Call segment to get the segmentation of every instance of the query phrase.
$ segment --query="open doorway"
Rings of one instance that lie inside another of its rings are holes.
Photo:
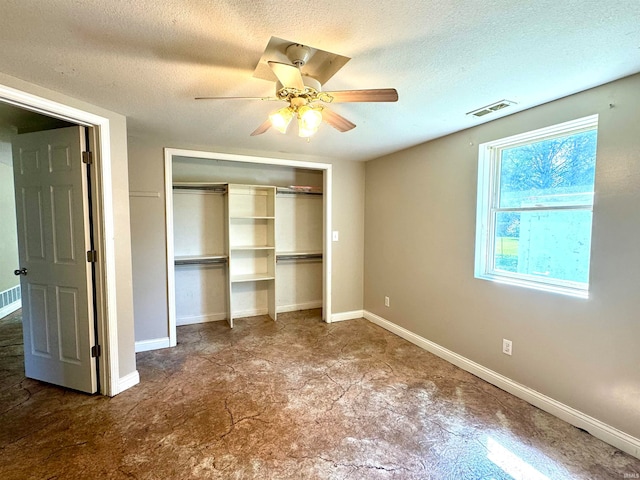
[[[10,87],[0,85],[0,102],[30,113],[34,113],[51,118],[47,121],[60,121],[70,124],[81,125],[87,128],[97,146],[93,158],[94,169],[92,171],[95,181],[93,191],[94,204],[92,210],[94,214],[97,249],[101,253],[96,264],[96,312],[98,336],[101,340],[100,351],[97,360],[100,367],[100,393],[112,396],[138,383],[139,379],[136,371],[121,378],[118,358],[119,354],[117,329],[118,323],[115,291],[116,269],[116,261],[113,228],[114,215],[112,199],[111,174],[111,119],[87,111],[72,107]]]
[[[11,291],[18,289],[21,303],[20,321],[23,333],[23,356],[25,377],[88,393],[96,393],[99,388],[95,290],[95,261],[88,256],[94,249],[94,240],[92,185],[91,154],[95,149],[90,128],[3,103],[0,109],[6,126],[4,132],[9,141],[2,150],[11,155],[15,204],[5,198],[6,210],[13,206],[17,234],[18,264],[4,272],[3,279],[13,273],[17,278]],[[15,234],[5,240],[12,243]]]

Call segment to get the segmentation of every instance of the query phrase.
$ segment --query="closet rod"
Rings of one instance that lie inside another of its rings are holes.
[[[215,193],[227,193],[227,189],[226,185],[197,184],[195,183],[193,184],[174,184],[173,187],[174,190],[202,190],[211,191]]]
[[[322,253],[306,253],[301,254],[276,254],[276,261],[299,260],[303,260],[320,259],[324,258]]]
[[[319,191],[310,191],[294,189],[283,187],[278,187],[276,191],[278,195],[279,194],[305,195],[323,195],[323,192]]]
[[[218,264],[226,264],[228,258],[222,257],[220,258],[214,258],[192,259],[175,259],[175,266],[184,265],[195,265]]]

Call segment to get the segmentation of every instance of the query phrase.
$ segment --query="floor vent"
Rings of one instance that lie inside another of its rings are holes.
[[[516,103],[508,100],[501,100],[501,101],[491,104],[469,112],[465,115],[472,115],[477,117],[481,117],[494,112],[505,108],[515,104]]]
[[[14,287],[4,291],[0,292],[0,319],[7,315],[13,312],[21,307],[21,291],[20,284]]]
[[[21,299],[21,293],[20,284],[10,289],[0,292],[0,309],[5,307],[11,304],[16,302]]]

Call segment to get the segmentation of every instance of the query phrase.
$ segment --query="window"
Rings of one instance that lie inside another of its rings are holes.
[[[597,115],[480,145],[478,187],[476,256],[475,277],[587,298],[588,294],[597,133]]]

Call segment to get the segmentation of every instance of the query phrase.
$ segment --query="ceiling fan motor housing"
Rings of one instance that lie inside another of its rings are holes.
[[[294,66],[301,67],[306,64],[310,57],[311,52],[309,47],[299,44],[290,44],[286,50],[286,54],[288,58]]]
[[[302,77],[304,85],[308,87],[312,88],[319,92],[321,91],[321,85],[319,81],[307,75],[303,75]]]

